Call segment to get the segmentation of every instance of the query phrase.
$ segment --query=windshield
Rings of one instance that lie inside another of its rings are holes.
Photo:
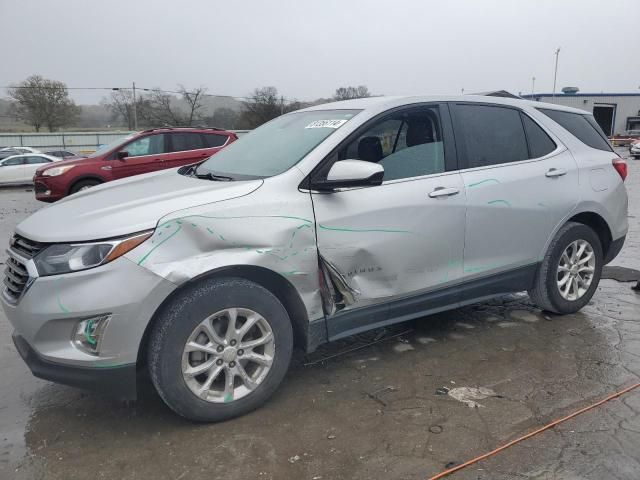
[[[106,144],[100,146],[94,153],[90,154],[87,158],[93,158],[101,155],[118,146],[128,140],[134,137],[132,136],[128,136],[126,137],[120,137]]]
[[[284,172],[296,164],[325,139],[357,114],[360,110],[323,110],[293,113],[281,116],[265,124],[241,138],[208,159],[197,168],[197,174],[213,174],[231,177],[270,177]]]

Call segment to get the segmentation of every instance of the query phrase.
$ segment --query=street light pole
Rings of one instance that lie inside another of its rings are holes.
[[[136,95],[136,91],[135,82],[133,82],[133,112],[134,128],[137,132],[138,127],[137,116],[137,108]]]
[[[531,95],[533,98],[535,87],[535,82],[536,78],[534,75],[532,78],[532,84]]]
[[[558,47],[555,52],[556,57],[555,64],[554,78],[553,89],[552,99],[556,98],[555,97],[556,87],[557,74],[558,66],[558,61],[559,53],[561,49],[562,48]]]

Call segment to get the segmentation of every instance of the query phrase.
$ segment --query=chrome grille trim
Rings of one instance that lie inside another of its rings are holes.
[[[32,258],[36,255],[48,245],[43,243],[30,240],[18,234],[14,234],[10,244],[13,249],[17,251],[21,254],[25,255],[29,258]]]

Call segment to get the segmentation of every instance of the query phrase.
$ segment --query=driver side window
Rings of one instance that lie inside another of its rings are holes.
[[[377,122],[338,152],[338,160],[349,159],[357,159],[381,164],[384,169],[383,181],[387,181],[445,172],[444,149],[440,117],[437,105],[413,109],[393,114]]]
[[[128,157],[136,157],[140,156],[161,154],[165,153],[165,149],[164,134],[156,134],[154,135],[149,135],[135,140],[123,147],[122,150],[128,152]]]

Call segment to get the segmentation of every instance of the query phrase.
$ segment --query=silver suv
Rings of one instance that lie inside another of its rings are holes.
[[[36,376],[67,384],[135,396],[136,372],[146,367],[160,396],[176,413],[194,420],[218,421],[246,413],[264,403],[284,378],[294,345],[310,351],[327,341],[525,289],[542,309],[561,314],[577,311],[590,300],[599,282],[602,266],[618,255],[627,231],[626,164],[615,154],[592,116],[584,111],[529,101],[468,96],[431,97],[378,97],[317,106],[275,118],[201,164],[119,180],[74,195],[37,212],[17,226],[9,251],[2,304],[13,327],[16,347]]]

